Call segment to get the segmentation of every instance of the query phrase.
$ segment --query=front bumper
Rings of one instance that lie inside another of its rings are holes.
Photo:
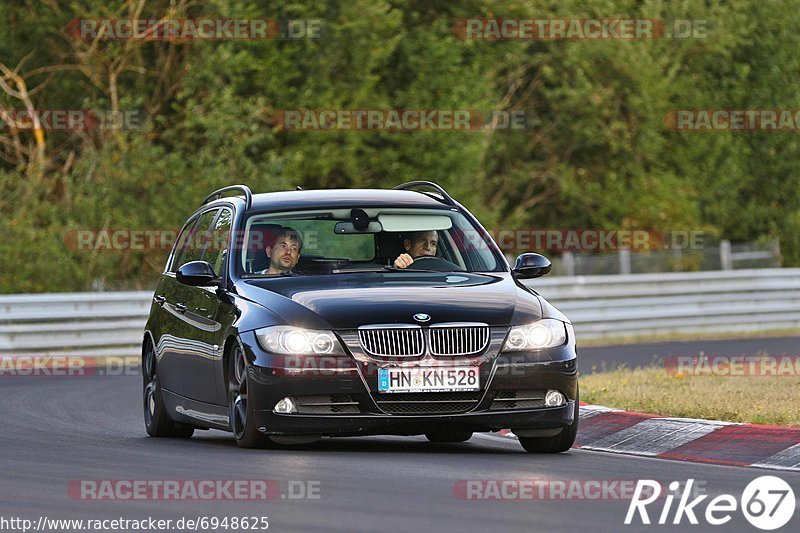
[[[276,435],[313,435],[336,436],[391,435],[415,435],[436,431],[458,431],[481,432],[497,431],[511,427],[529,429],[567,427],[573,423],[574,401],[569,401],[567,406],[510,412],[474,412],[451,415],[439,415],[413,416],[369,414],[354,416],[277,415],[268,410],[256,411],[257,426],[262,433]]]
[[[479,359],[471,361],[481,367],[481,389],[474,402],[458,413],[438,413],[390,414],[379,400],[388,396],[377,393],[377,362],[363,361],[347,356],[321,367],[315,362],[277,358],[262,351],[255,341],[244,334],[242,338],[246,355],[251,363],[249,367],[250,385],[247,398],[253,407],[256,425],[262,433],[273,435],[306,435],[347,436],[384,434],[393,435],[412,435],[435,431],[456,431],[489,432],[508,428],[527,429],[564,428],[574,423],[575,403],[577,399],[577,368],[574,342],[571,338],[565,346],[535,353],[499,354],[490,350]],[[322,414],[280,414],[272,411],[276,403],[284,397],[302,397],[311,395],[348,396],[357,406],[352,413]],[[558,390],[567,397],[568,403],[560,407],[500,408],[495,401],[501,394],[511,391]],[[419,393],[430,395],[432,400],[442,393]]]

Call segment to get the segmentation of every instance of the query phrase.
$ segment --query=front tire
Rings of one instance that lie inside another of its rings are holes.
[[[142,364],[143,386],[143,402],[144,418],[147,434],[154,437],[190,438],[194,432],[193,427],[176,423],[170,419],[162,397],[162,393],[157,371],[157,360],[153,343],[148,340],[144,349]]]
[[[249,399],[250,390],[246,359],[239,343],[233,348],[229,358],[228,389],[230,425],[237,445],[243,448],[268,448],[273,447],[272,441],[266,436],[260,433],[256,427],[253,404]]]
[[[550,437],[518,437],[520,443],[525,450],[529,453],[560,453],[570,450],[574,442],[577,434],[579,418],[579,399],[577,393],[574,402],[574,417],[573,422],[569,427],[565,428],[557,435]]]

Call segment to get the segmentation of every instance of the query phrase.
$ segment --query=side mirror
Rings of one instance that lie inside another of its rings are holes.
[[[542,255],[535,253],[524,253],[517,257],[516,263],[511,273],[518,278],[526,279],[527,278],[536,278],[544,275],[550,272],[552,265],[549,259]]]
[[[201,287],[215,284],[217,277],[213,270],[212,266],[208,262],[202,261],[191,261],[181,266],[176,273],[176,279],[181,283],[188,285]]]

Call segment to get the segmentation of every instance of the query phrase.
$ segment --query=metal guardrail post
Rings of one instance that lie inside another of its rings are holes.
[[[619,249],[619,272],[624,275],[631,273],[631,255],[629,249]]]
[[[728,240],[721,240],[719,245],[721,268],[723,270],[728,271],[733,269],[733,262],[731,246],[731,242]]]
[[[565,272],[564,276],[575,276],[575,257],[572,251],[565,251],[562,255],[562,264]]]

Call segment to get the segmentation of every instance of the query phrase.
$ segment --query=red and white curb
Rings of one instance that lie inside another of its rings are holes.
[[[583,449],[623,454],[725,465],[742,466],[800,472],[800,428],[793,428],[695,419],[664,417],[585,404],[581,406],[578,433],[574,447]],[[500,433],[507,437],[516,438],[510,431],[505,430]]]

